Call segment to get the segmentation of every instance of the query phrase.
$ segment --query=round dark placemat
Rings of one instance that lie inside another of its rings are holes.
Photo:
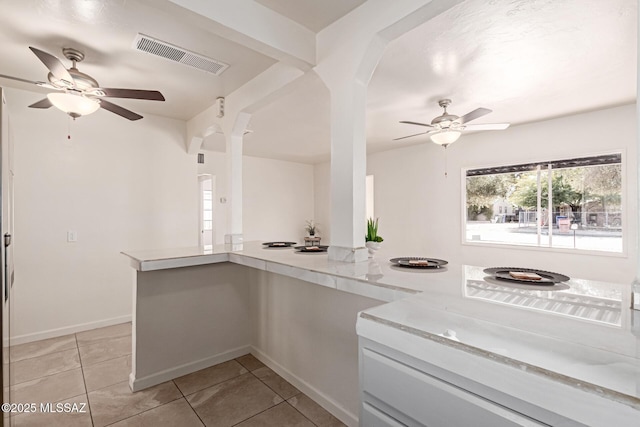
[[[558,273],[541,270],[515,267],[496,267],[492,268],[487,268],[482,271],[498,280],[503,280],[518,283],[533,285],[549,286],[558,283],[569,281],[570,277]],[[509,273],[512,272],[535,273],[543,278],[539,280],[518,278],[512,277]]]
[[[261,244],[265,246],[268,248],[287,248],[291,247],[297,243],[295,242],[278,241],[274,242],[266,242]]]
[[[448,261],[439,259],[423,257],[401,257],[397,258],[393,258],[388,261],[398,266],[408,268],[428,269],[432,269],[441,268],[447,264],[448,264]],[[413,264],[409,261],[426,261],[429,263],[427,265]]]
[[[316,253],[327,252],[327,250],[329,246],[325,246],[317,245],[312,247],[316,247],[319,249],[307,249],[310,248],[309,246],[297,246],[294,248],[297,252],[312,253]]]

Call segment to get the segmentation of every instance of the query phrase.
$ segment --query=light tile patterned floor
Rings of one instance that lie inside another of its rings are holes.
[[[84,403],[86,413],[26,413],[14,416],[14,426],[115,427],[194,427],[198,426],[279,427],[337,427],[345,425],[250,354],[135,393],[131,392],[128,385],[128,376],[131,370],[131,324],[128,323],[11,347],[12,373],[12,401],[16,403],[36,403],[39,409],[40,403],[67,404],[66,408],[80,408]]]

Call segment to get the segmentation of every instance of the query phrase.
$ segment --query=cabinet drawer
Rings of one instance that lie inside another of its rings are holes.
[[[362,386],[365,403],[379,401],[393,409],[389,414],[403,422],[414,420],[409,425],[423,425],[431,427],[448,426],[506,427],[521,426],[541,426],[545,425],[503,407],[425,373],[368,349],[362,348],[363,380]]]
[[[376,408],[372,406],[365,402],[363,405],[360,423],[361,426],[372,427],[405,427],[405,425],[400,423],[394,419],[390,417]]]

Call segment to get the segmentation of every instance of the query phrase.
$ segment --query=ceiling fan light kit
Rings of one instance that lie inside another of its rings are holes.
[[[437,144],[445,147],[454,142],[458,140],[461,135],[461,131],[451,130],[446,129],[432,134],[430,136],[431,141]]]
[[[68,114],[74,119],[78,117],[91,114],[95,112],[100,108],[100,104],[99,100],[88,98],[78,94],[66,93],[49,93],[47,97],[53,106]]]
[[[451,99],[442,99],[438,103],[444,110],[442,115],[438,116],[432,120],[430,124],[410,121],[399,121],[401,123],[421,126],[431,128],[427,131],[394,139],[394,141],[427,134],[431,141],[446,148],[450,144],[458,140],[463,131],[500,130],[506,129],[509,125],[508,123],[495,124],[467,125],[467,123],[488,114],[493,111],[485,108],[478,108],[462,116],[451,115],[447,112],[447,108],[451,103]]]

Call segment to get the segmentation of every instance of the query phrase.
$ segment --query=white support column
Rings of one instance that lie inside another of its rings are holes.
[[[237,115],[231,130],[225,133],[226,143],[226,161],[228,182],[227,201],[227,233],[225,236],[225,243],[237,247],[243,243],[242,186],[243,169],[242,171],[243,136],[252,115],[242,112]]]
[[[366,224],[366,208],[365,204],[366,186],[366,96],[367,86],[388,42],[457,4],[463,0],[398,0],[391,2],[384,0],[370,0],[317,34],[317,65],[314,69],[329,89],[331,97],[331,243],[329,250],[329,259],[350,262],[366,261],[368,257],[364,243]]]
[[[329,249],[329,259],[351,262],[367,261],[368,254],[364,245],[366,200],[366,137],[365,130],[367,85],[354,79],[331,89],[331,200],[331,245]]]

